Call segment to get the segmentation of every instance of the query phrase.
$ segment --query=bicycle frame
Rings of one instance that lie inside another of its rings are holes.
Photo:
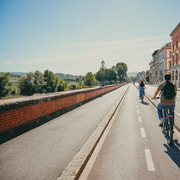
[[[174,131],[173,133],[174,119],[173,114],[171,113],[169,108],[163,108],[162,110],[163,116],[163,120],[162,131],[165,136],[167,140],[167,143],[171,146],[173,143],[173,135]]]

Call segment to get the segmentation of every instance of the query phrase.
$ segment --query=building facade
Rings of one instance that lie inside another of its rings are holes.
[[[56,73],[56,74],[58,77],[63,79],[67,81],[76,81],[78,78],[78,80],[83,78],[83,76],[72,75],[70,74]]]
[[[155,50],[152,55],[152,59],[151,66],[152,69],[150,70],[151,74],[152,72],[150,82],[153,84],[158,84],[159,74],[159,50]]]
[[[158,84],[162,82],[164,80],[164,76],[167,72],[168,73],[172,75],[172,81],[179,89],[180,87],[180,23],[179,23],[170,34],[171,38],[171,42],[168,43],[160,49],[159,50],[155,50],[152,55],[152,60],[149,64],[150,68],[150,83],[154,84]]]
[[[158,57],[159,63],[159,67],[158,71],[159,71],[158,73],[159,77],[158,81],[159,83],[163,82],[164,78],[164,75],[168,73],[170,73],[170,69],[171,55],[171,43],[169,43],[167,44],[160,49],[158,53],[159,55],[159,59]]]
[[[176,84],[177,87],[180,88],[180,22],[171,33],[170,35],[171,37],[171,52],[172,50],[171,57],[171,68],[172,80],[174,84]]]

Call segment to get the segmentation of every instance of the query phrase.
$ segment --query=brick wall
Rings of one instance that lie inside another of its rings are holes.
[[[66,92],[60,93],[56,93],[49,95],[38,96],[34,98],[33,96],[21,100],[17,99],[17,101],[11,102],[2,101],[5,103],[1,102],[0,107],[0,138],[8,135],[9,133],[14,134],[14,130],[20,129],[23,131],[28,128],[22,125],[29,125],[31,121],[33,125],[41,124],[41,121],[44,122],[47,120],[51,119],[56,116],[61,114],[66,111],[72,108],[90,100],[101,95],[111,91],[120,87],[122,84],[120,85],[116,85],[97,88],[87,89],[85,90],[75,91],[64,93]],[[21,128],[17,129],[19,128],[17,127],[23,127]]]

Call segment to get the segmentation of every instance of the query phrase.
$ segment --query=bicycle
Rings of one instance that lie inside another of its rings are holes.
[[[174,124],[174,115],[171,113],[169,108],[164,108],[162,109],[163,117],[163,122],[161,128],[162,128],[162,132],[167,140],[168,145],[172,146],[173,144],[173,136],[174,130],[173,132]]]

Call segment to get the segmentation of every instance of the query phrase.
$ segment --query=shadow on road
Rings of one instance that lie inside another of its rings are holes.
[[[149,103],[144,101],[140,103],[144,104],[142,105],[149,105]]]
[[[175,163],[180,169],[180,143],[179,145],[178,140],[174,140],[174,145],[173,146],[169,146],[166,144],[163,145],[166,147],[167,151],[165,151],[165,154],[166,152]]]

